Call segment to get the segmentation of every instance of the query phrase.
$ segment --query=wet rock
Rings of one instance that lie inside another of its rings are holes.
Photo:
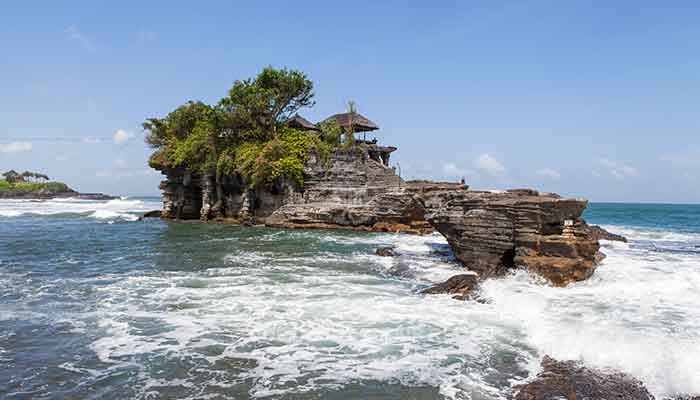
[[[421,292],[421,294],[455,294],[454,299],[462,300],[466,300],[472,297],[474,292],[478,285],[479,277],[475,274],[460,274],[454,276],[443,282],[426,289]]]
[[[588,232],[589,236],[596,240],[604,240],[626,242],[628,241],[627,238],[621,235],[615,234],[608,231],[599,226],[595,225],[591,225],[586,228]]]
[[[540,194],[533,190],[519,189],[510,191],[495,192],[446,190],[423,195],[422,199],[426,209],[425,217],[447,240],[457,259],[469,269],[476,272],[483,278],[500,275],[517,265],[547,278],[553,285],[564,286],[572,282],[586,279],[594,273],[599,245],[597,239],[589,236],[581,216],[587,205],[587,201],[579,199],[566,199],[554,194]]]
[[[143,218],[160,218],[162,213],[161,214],[161,210],[152,210],[154,211],[149,211],[145,213],[144,212]]]
[[[393,257],[397,255],[393,247],[379,247],[375,252],[376,255],[380,256],[389,257]]]
[[[415,277],[414,270],[410,266],[410,265],[404,262],[400,261],[399,263],[387,270],[387,274],[395,277],[409,279]]]
[[[628,400],[654,400],[654,398],[639,380],[621,372],[588,368],[575,361],[558,361],[545,355],[541,364],[542,370],[530,383],[516,387],[514,400],[552,400],[556,399],[575,400],[589,399]]]

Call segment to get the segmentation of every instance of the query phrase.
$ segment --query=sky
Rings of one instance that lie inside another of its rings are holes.
[[[163,116],[189,99],[216,103],[237,79],[252,77],[267,65],[303,70],[315,82],[316,106],[299,112],[314,122],[344,110],[347,100],[355,100],[359,111],[382,127],[375,135],[381,143],[398,147],[391,160],[403,177],[454,180],[464,177],[471,187],[481,189],[529,187],[597,201],[700,203],[700,23],[700,1],[512,1],[381,1],[307,2],[215,2],[131,1],[7,2],[0,11],[0,171],[11,169],[40,171],[81,191],[129,195],[157,195],[161,175],[146,166],[151,149],[144,145],[141,124],[146,118]]]

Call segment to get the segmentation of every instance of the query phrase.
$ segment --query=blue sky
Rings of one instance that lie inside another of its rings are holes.
[[[700,2],[585,1],[353,2],[167,2],[34,2],[4,3],[0,17],[0,169],[40,170],[83,191],[99,191],[128,195],[155,195],[161,177],[145,165],[150,150],[144,145],[140,124],[148,117],[161,116],[191,98],[214,103],[225,94],[234,80],[252,76],[266,65],[303,69],[316,84],[317,106],[301,113],[314,122],[342,110],[347,99],[356,101],[359,111],[380,125],[379,141],[400,147],[392,160],[406,178],[465,179],[475,188],[531,187],[599,201],[700,202],[700,23]]]

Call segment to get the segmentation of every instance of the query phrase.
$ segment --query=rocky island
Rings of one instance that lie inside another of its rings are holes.
[[[109,200],[117,198],[100,193],[80,193],[72,189],[63,182],[51,181],[47,175],[40,173],[26,171],[19,173],[13,170],[9,170],[1,175],[5,178],[0,180],[0,199],[34,199],[45,200],[57,198],[75,198],[87,200]]]
[[[235,82],[228,95],[215,106],[190,101],[163,118],[150,118],[143,126],[148,132],[146,141],[157,150],[149,160],[149,165],[166,175],[160,187],[163,193],[162,217],[168,219],[189,219],[290,228],[336,228],[382,232],[429,233],[436,230],[445,236],[457,259],[480,279],[501,275],[512,268],[523,267],[559,286],[590,278],[603,255],[598,252],[600,230],[593,231],[581,217],[588,201],[581,199],[566,199],[554,194],[522,189],[494,192],[474,191],[462,182],[404,181],[389,164],[390,156],[398,148],[379,144],[377,139],[366,140],[366,134],[379,129],[378,125],[357,111],[351,101],[347,110],[314,124],[296,113],[300,108],[313,105],[313,85],[302,72],[266,68],[256,78]]]

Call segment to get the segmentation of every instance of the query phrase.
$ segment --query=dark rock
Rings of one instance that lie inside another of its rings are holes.
[[[152,210],[154,211],[149,211],[145,213],[144,212],[143,218],[160,218],[161,216],[161,210]]]
[[[558,361],[546,356],[541,363],[542,371],[529,383],[516,387],[514,400],[552,400],[556,399],[575,400],[591,399],[624,400],[653,400],[654,398],[639,380],[626,374],[614,371],[605,371],[588,368],[575,361]]]
[[[400,262],[386,271],[388,275],[396,277],[409,279],[415,277],[415,273],[408,263]]]
[[[421,291],[422,294],[455,294],[454,299],[465,300],[470,298],[477,287],[478,286],[479,278],[476,274],[461,274],[450,277],[447,281],[443,282]]]
[[[595,240],[606,240],[613,241],[628,242],[627,238],[621,235],[615,234],[608,231],[596,225],[590,225],[585,229],[587,229],[589,236]]]
[[[376,255],[380,256],[389,257],[393,257],[397,255],[393,247],[379,247],[375,252]]]
[[[588,201],[577,199],[565,199],[549,194],[540,194],[533,190],[519,189],[505,192],[491,192],[446,190],[421,195],[426,211],[425,217],[447,240],[457,259],[469,269],[476,272],[483,278],[500,275],[516,266],[521,266],[548,279],[554,285],[561,286],[590,277],[596,266],[596,254],[599,248],[598,241],[587,234],[584,221],[580,217]]]

